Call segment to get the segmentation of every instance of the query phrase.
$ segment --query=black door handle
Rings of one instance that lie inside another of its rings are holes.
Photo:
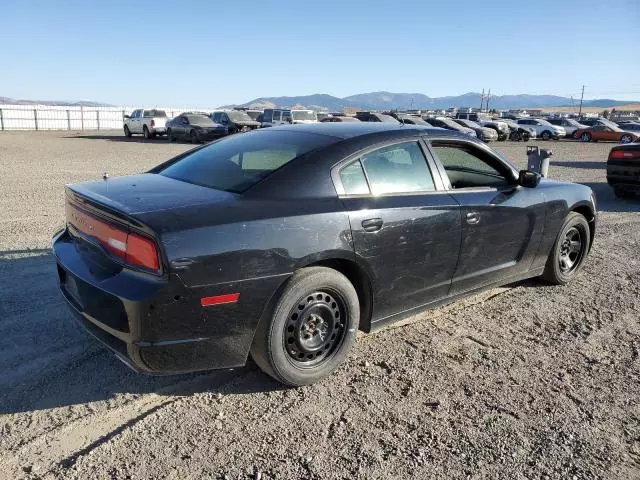
[[[365,232],[373,232],[377,231],[381,229],[383,224],[383,220],[380,218],[370,218],[372,219],[367,219],[362,221],[361,224]]]

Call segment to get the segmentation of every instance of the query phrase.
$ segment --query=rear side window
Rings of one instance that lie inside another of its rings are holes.
[[[162,110],[158,110],[152,109],[154,110],[145,110],[143,116],[146,117],[167,117],[166,112]]]
[[[416,141],[388,146],[367,154],[360,158],[370,186],[371,192],[375,195],[394,193],[407,193],[421,191],[431,191],[435,190],[433,179],[421,149]]]
[[[345,194],[349,195],[368,194],[370,193],[366,178],[360,161],[358,160],[343,168],[340,172],[340,177],[344,190]]]
[[[301,132],[277,131],[266,129],[260,131],[231,136],[194,151],[166,166],[152,170],[152,173],[157,173],[174,179],[229,192],[240,193],[246,190],[282,166],[300,156],[313,150],[327,146],[340,140],[334,137]]]

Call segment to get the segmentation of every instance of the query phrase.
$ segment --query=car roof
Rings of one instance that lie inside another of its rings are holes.
[[[271,128],[276,129],[303,132],[331,136],[342,139],[347,139],[374,133],[387,132],[396,132],[400,135],[409,131],[414,131],[418,130],[426,134],[441,135],[446,132],[452,132],[447,130],[435,127],[397,123],[371,122],[319,122],[321,123],[305,124],[285,125]]]

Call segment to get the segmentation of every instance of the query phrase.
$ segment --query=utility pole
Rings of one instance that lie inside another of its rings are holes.
[[[581,95],[579,111],[579,116],[581,116],[582,107],[583,103],[584,91],[585,85],[582,86],[582,91]]]
[[[489,89],[487,94],[486,107],[486,111],[489,112],[489,108],[490,94],[490,89]]]
[[[483,107],[484,101],[484,89],[483,87],[481,98],[480,110],[481,112]]]

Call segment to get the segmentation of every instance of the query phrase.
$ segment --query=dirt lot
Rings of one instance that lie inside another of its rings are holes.
[[[448,478],[583,479],[640,478],[640,200],[616,200],[605,182],[604,162],[611,145],[549,142],[555,153],[550,176],[589,184],[598,194],[600,213],[596,243],[581,275],[567,287],[552,287],[530,281],[495,290],[416,317],[408,325],[360,337],[350,357],[337,373],[318,385],[297,389],[283,389],[251,365],[237,371],[168,377],[149,377],[133,373],[74,325],[57,291],[55,267],[48,250],[51,235],[63,221],[63,185],[70,182],[142,171],[191,146],[160,141],[125,140],[118,132],[90,136],[72,132],[0,134],[0,356],[0,477],[12,478]],[[494,145],[514,161],[524,166],[524,144],[500,143]]]

